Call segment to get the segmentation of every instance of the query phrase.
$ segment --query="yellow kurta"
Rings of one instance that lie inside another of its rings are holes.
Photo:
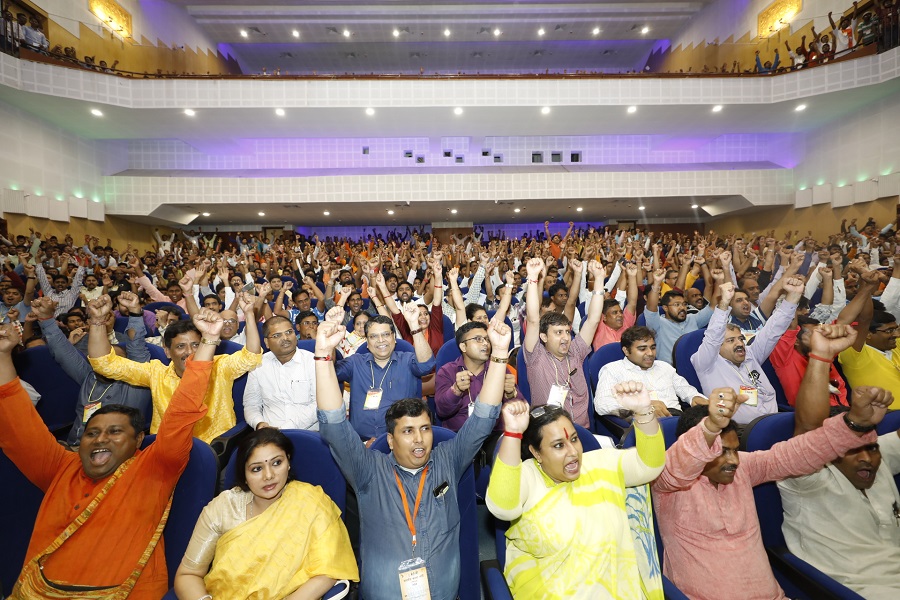
[[[208,407],[207,415],[194,426],[194,436],[208,443],[237,424],[232,396],[233,381],[261,364],[262,354],[254,354],[242,348],[238,353],[215,356],[209,386],[203,401]],[[89,359],[91,366],[99,375],[138,386],[149,387],[152,395],[152,416],[150,432],[155,434],[172,397],[181,380],[176,373],[173,363],[166,366],[156,359],[146,363],[138,363],[117,355],[111,350],[107,356]]]
[[[859,353],[852,346],[841,352],[838,356],[844,374],[851,388],[862,386],[876,386],[881,387],[892,392],[895,401],[890,405],[890,410],[900,410],[900,348],[895,348],[891,353],[891,360],[884,353],[866,344]]]
[[[574,482],[554,483],[532,459],[512,468],[497,459],[492,471],[487,498],[488,509],[498,518],[513,521],[507,532],[506,562],[505,575],[513,596],[518,600],[645,598],[663,598],[658,563],[643,583],[639,563],[647,560],[637,556],[626,504],[630,501],[628,485],[640,485],[651,481],[661,472],[666,456],[661,432],[649,437],[639,433],[642,450],[599,450],[583,453],[580,477]],[[651,519],[648,513],[640,535],[652,537]]]

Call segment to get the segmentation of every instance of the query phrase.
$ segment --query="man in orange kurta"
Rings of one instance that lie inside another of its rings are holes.
[[[202,346],[191,360],[164,416],[155,442],[142,451],[138,449],[144,434],[127,425],[116,429],[99,429],[93,422],[101,419],[99,413],[90,419],[81,440],[83,453],[69,452],[58,444],[34,409],[15,372],[9,353],[18,341],[18,333],[8,324],[0,327],[0,447],[26,477],[45,493],[26,554],[26,565],[45,550],[93,500],[113,473],[94,479],[88,474],[109,470],[122,456],[116,456],[117,435],[126,442],[126,454],[131,452],[135,458],[93,512],[89,520],[44,561],[43,575],[55,584],[97,587],[118,586],[128,578],[137,565],[157,527],[190,454],[193,426],[207,411],[202,402],[212,369],[213,344]],[[159,540],[128,598],[139,600],[158,600],[166,594],[168,586],[163,540]],[[217,324],[200,326],[204,339],[215,341],[221,328],[220,317]],[[112,459],[103,457],[104,447],[110,447]],[[17,586],[11,598],[18,599]]]

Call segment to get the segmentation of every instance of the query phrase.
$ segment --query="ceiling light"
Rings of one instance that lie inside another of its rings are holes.
[[[188,116],[195,116],[196,112],[192,109],[191,109],[187,108],[189,109],[184,109],[184,114]]]
[[[645,209],[645,207],[643,206],[639,206],[638,209],[642,211],[646,210]]]
[[[721,112],[723,108],[723,106],[721,105],[717,105],[712,108],[712,112]]]
[[[514,213],[520,213],[521,211],[521,209],[519,208],[515,208],[514,211]]]
[[[293,37],[298,38],[300,37],[300,32],[297,30],[293,30],[292,33]]]
[[[366,115],[371,116],[373,116],[375,113],[375,109],[370,107],[368,108],[366,108],[365,111]]]
[[[463,108],[459,107],[455,107],[453,111],[455,115],[457,115],[458,116],[463,114]]]
[[[799,104],[795,109],[795,111],[802,111],[806,109],[806,105],[804,104]]]
[[[627,108],[627,112],[631,114],[631,113],[635,113],[637,111],[637,107],[635,106],[630,106]]]
[[[211,216],[209,212],[204,212],[203,214],[202,212],[202,216],[207,217]]]
[[[550,113],[551,109],[550,108],[546,106],[541,108],[541,113],[545,115]]]
[[[246,38],[248,37],[248,33],[247,31],[242,29],[240,32],[241,37]]]
[[[449,29],[445,29],[443,32],[443,33],[445,37],[449,37],[451,34],[451,30]]]
[[[577,207],[576,210],[578,212],[582,212],[583,210],[583,208],[581,207]]]
[[[500,36],[502,32],[501,31],[498,27],[493,30],[493,34],[496,38],[496,36]]]
[[[286,116],[285,115],[285,110],[282,108],[276,108],[275,110],[275,114],[280,117]]]
[[[545,35],[545,30],[542,28],[540,28],[537,33],[538,33],[539,36],[541,36]]]
[[[261,216],[265,216],[265,213],[263,212],[258,212],[258,215]]]
[[[349,30],[348,29],[344,29],[342,33],[344,37],[350,37],[351,34]]]
[[[400,31],[396,29],[394,29],[392,33],[393,37],[399,37],[400,33]]]
[[[393,215],[394,213],[394,211],[393,210],[389,210],[387,211],[388,215]]]
[[[699,207],[699,205],[697,204],[692,204],[691,207],[693,209],[698,209]]]
[[[95,108],[90,110],[91,114],[97,117],[102,117],[104,113],[100,110]]]
[[[595,27],[592,31],[593,36],[594,35],[598,35],[600,32],[601,31],[599,27]]]
[[[649,27],[646,26],[641,29],[641,34],[646,34],[650,31]]]
[[[452,209],[450,210],[451,214],[457,214],[457,209]]]
[[[328,211],[324,211],[323,215],[328,216],[330,215],[330,212]]]

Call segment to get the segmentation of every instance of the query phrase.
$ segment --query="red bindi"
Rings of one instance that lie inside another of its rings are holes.
[[[566,428],[564,428],[564,433],[567,440],[569,437],[569,435]]]

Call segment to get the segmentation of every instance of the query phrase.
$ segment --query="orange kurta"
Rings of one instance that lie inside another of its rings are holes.
[[[90,586],[117,586],[128,578],[149,543],[191,453],[193,425],[207,412],[202,402],[212,368],[212,362],[195,362],[191,360],[162,420],[156,442],[136,454],[137,458],[108,493],[87,522],[45,562],[44,573],[54,583]],[[17,379],[0,387],[0,447],[25,475],[45,493],[26,555],[26,563],[45,550],[53,541],[97,495],[108,478],[95,481],[85,475],[79,455],[62,448],[49,432],[32,405],[27,394]],[[129,598],[136,600],[159,600],[169,590],[163,540],[156,547]]]

